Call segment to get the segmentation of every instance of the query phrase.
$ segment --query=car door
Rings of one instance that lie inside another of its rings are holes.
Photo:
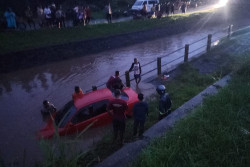
[[[112,121],[112,117],[107,113],[106,109],[109,102],[109,100],[103,100],[93,103],[90,104],[80,109],[75,115],[72,119],[71,122],[75,128],[74,129],[79,132],[80,131],[84,130],[86,128],[92,123],[93,123],[92,127],[94,127],[106,124]]]

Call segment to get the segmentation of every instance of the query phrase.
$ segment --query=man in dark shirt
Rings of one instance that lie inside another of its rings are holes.
[[[111,76],[106,84],[107,88],[111,89],[112,91],[116,89],[123,89],[124,86],[125,88],[125,86],[119,76],[121,74],[119,73],[121,72],[117,71],[115,72],[115,76]]]
[[[113,122],[114,138],[113,142],[115,142],[117,138],[119,132],[120,140],[120,144],[123,144],[123,138],[125,130],[125,121],[126,117],[125,112],[128,108],[128,106],[126,102],[120,98],[121,91],[118,89],[116,89],[115,92],[115,99],[109,102],[108,107],[107,105],[107,110],[109,114],[113,116]],[[114,112],[111,112],[112,111]]]
[[[141,94],[138,94],[139,103],[138,101],[133,107],[134,122],[134,126],[133,130],[134,128],[133,135],[136,136],[137,134],[137,130],[139,125],[139,137],[141,138],[144,131],[144,126],[146,118],[146,115],[148,115],[148,104],[145,102],[143,102],[144,96],[144,95],[140,93]]]
[[[158,94],[160,95],[159,108],[159,118],[157,119],[161,120],[162,119],[166,116],[171,113],[171,110],[172,102],[168,93],[164,92],[166,91],[166,89],[164,85],[160,85],[156,87],[158,88],[156,89]]]

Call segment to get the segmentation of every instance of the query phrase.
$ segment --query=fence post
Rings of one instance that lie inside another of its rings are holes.
[[[189,50],[189,44],[186,44],[185,47],[184,62],[188,62],[188,58]]]
[[[232,33],[232,29],[233,25],[229,25],[228,30],[228,38],[230,38]]]
[[[211,45],[212,41],[211,43],[212,39],[212,34],[210,34],[208,35],[207,46],[207,53],[209,53],[211,49]]]
[[[126,71],[125,74],[126,82],[126,86],[129,87],[130,87],[130,78],[129,71]]]
[[[161,57],[158,57],[157,60],[157,71],[158,75],[161,75]]]

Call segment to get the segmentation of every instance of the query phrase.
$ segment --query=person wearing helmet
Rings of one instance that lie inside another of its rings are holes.
[[[159,108],[159,117],[158,119],[160,120],[169,114],[170,114],[171,110],[172,102],[170,98],[168,93],[166,93],[166,89],[164,85],[161,85],[157,86],[156,90],[159,95],[160,95]]]

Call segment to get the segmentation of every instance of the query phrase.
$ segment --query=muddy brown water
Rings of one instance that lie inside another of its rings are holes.
[[[79,85],[84,91],[91,89],[91,85],[100,85],[106,82],[110,75],[113,75],[114,71],[118,70],[123,74],[129,68],[135,57],[139,60],[142,65],[154,60],[158,57],[164,56],[173,51],[184,46],[185,44],[193,42],[207,36],[209,33],[213,33],[226,27],[222,26],[216,26],[212,28],[198,30],[170,36],[138,44],[131,46],[107,51],[82,57],[75,58],[70,60],[48,64],[41,66],[5,74],[0,74],[0,106],[1,110],[0,115],[0,155],[6,164],[14,164],[17,166],[22,166],[25,158],[25,166],[33,166],[34,162],[42,159],[42,155],[38,140],[35,139],[35,134],[44,124],[41,119],[40,110],[42,106],[42,100],[47,99],[53,103],[57,108],[61,108],[66,102],[70,100],[75,85]],[[86,137],[83,138],[85,143],[83,147],[87,147],[100,138],[101,134],[103,134],[112,127],[108,126],[108,128],[99,128],[88,131]],[[174,59],[179,56],[185,54],[183,49],[176,53],[168,56],[161,62],[165,63]],[[156,61],[142,68],[143,74],[156,66]],[[207,39],[204,40],[194,45],[190,46],[190,51],[205,44]],[[214,35],[213,38],[219,37],[226,34],[221,32]],[[155,75],[156,71],[149,74],[150,75]],[[203,47],[199,52],[206,49]]]

